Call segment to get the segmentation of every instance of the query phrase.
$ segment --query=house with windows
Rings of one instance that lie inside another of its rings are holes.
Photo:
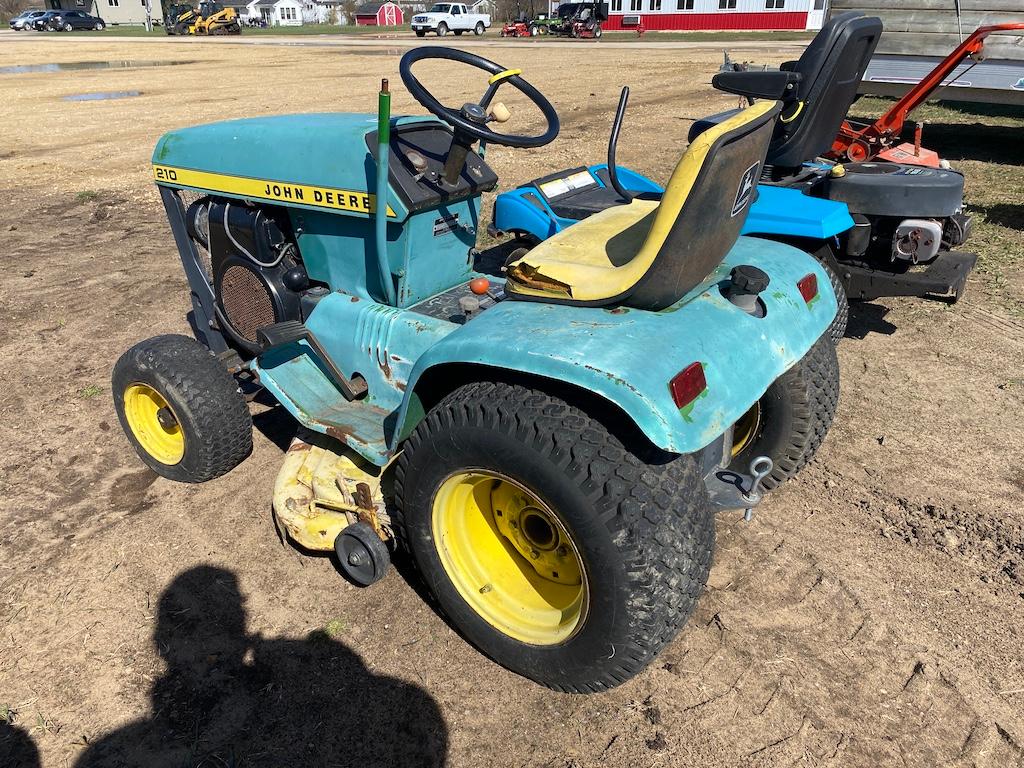
[[[623,30],[792,30],[819,29],[824,21],[828,0],[608,0],[609,18],[602,26],[606,31]],[[555,14],[558,3],[553,3],[550,11]]]
[[[107,25],[140,25],[145,23],[147,12],[147,1],[149,2],[151,17],[154,23],[161,23],[163,16],[161,0],[45,0],[43,7],[47,10],[79,10],[102,18]]]
[[[252,0],[247,6],[247,18],[260,18],[268,26],[301,26],[303,22],[303,3],[298,0]]]

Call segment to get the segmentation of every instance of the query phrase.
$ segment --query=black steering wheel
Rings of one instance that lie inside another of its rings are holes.
[[[417,101],[430,112],[455,128],[456,134],[494,144],[518,148],[530,148],[543,146],[553,141],[559,133],[560,123],[554,107],[538,90],[521,77],[518,70],[509,70],[489,60],[465,50],[432,46],[410,49],[400,60],[400,75],[406,87]],[[412,72],[412,64],[425,59],[443,59],[467,64],[490,73],[488,87],[478,104],[469,103],[458,109],[449,108],[440,103],[419,81]],[[531,136],[498,133],[485,126],[490,119],[487,113],[490,103],[501,84],[507,82],[537,105],[547,122],[547,129],[543,134]]]

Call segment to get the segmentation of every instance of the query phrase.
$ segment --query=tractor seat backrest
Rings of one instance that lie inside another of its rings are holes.
[[[762,170],[767,146],[781,108],[778,102],[761,102],[737,116],[736,124],[717,134],[709,142],[692,144],[669,180],[643,248],[654,250],[653,262],[633,290],[627,305],[658,310],[672,305],[699,283],[723,260],[738,238],[750,204],[756,196],[756,186]]]
[[[869,17],[858,11],[850,11],[835,16],[824,26],[807,47],[792,69],[802,75],[799,104],[788,106],[777,128],[768,152],[768,162],[779,167],[796,167],[823,154],[830,149],[853,101],[882,32],[882,21],[876,17]],[[795,109],[800,109],[788,122],[783,122]]]
[[[773,128],[782,107],[780,102],[762,101],[712,128],[691,144],[672,174],[660,201],[636,200],[625,206],[612,206],[556,234],[508,266],[506,291],[512,298],[594,306],[618,303],[655,312],[673,305],[711,273],[735,244],[754,196]]]

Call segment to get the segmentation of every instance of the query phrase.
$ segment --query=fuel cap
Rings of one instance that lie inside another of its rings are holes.
[[[759,294],[767,288],[770,282],[768,274],[756,267],[749,265],[740,265],[733,268],[730,274],[730,281],[731,293],[755,295]]]

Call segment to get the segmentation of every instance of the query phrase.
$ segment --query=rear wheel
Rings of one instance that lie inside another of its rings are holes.
[[[416,36],[421,38],[425,36],[426,32],[423,30],[416,30],[415,32]]]
[[[714,516],[693,458],[665,454],[645,444],[630,449],[582,409],[541,391],[506,383],[473,383],[454,391],[429,412],[407,441],[396,469],[396,530],[444,612],[464,636],[501,665],[558,690],[581,692],[610,688],[636,675],[684,625],[707,579],[714,542]]]
[[[474,32],[476,36],[480,36],[484,34],[485,28],[484,24],[482,22],[478,22],[474,28]]]
[[[809,462],[820,446],[832,423],[839,398],[839,369],[835,346],[826,333],[798,363],[776,380],[758,402],[734,425],[732,470],[746,473],[754,457],[765,455],[772,459],[774,467],[770,475],[763,480],[764,488],[772,489],[794,476]]]
[[[462,35],[464,30],[454,30],[454,34],[457,36],[461,36]]]
[[[144,462],[160,475],[176,481],[198,483],[223,475],[242,461],[252,450],[252,424],[249,411],[234,379],[217,359],[204,347],[194,340],[180,335],[165,335],[141,342],[126,352],[115,364],[112,379],[115,410],[126,435]]]
[[[836,345],[844,338],[848,322],[849,304],[846,292],[837,272],[837,266],[830,246],[826,244],[820,248],[813,254],[828,274],[829,280],[836,297],[838,307],[836,316],[829,327],[828,332],[829,336]]]
[[[73,26],[69,23],[65,23],[63,26],[63,30],[66,32],[70,32],[73,31]]]

